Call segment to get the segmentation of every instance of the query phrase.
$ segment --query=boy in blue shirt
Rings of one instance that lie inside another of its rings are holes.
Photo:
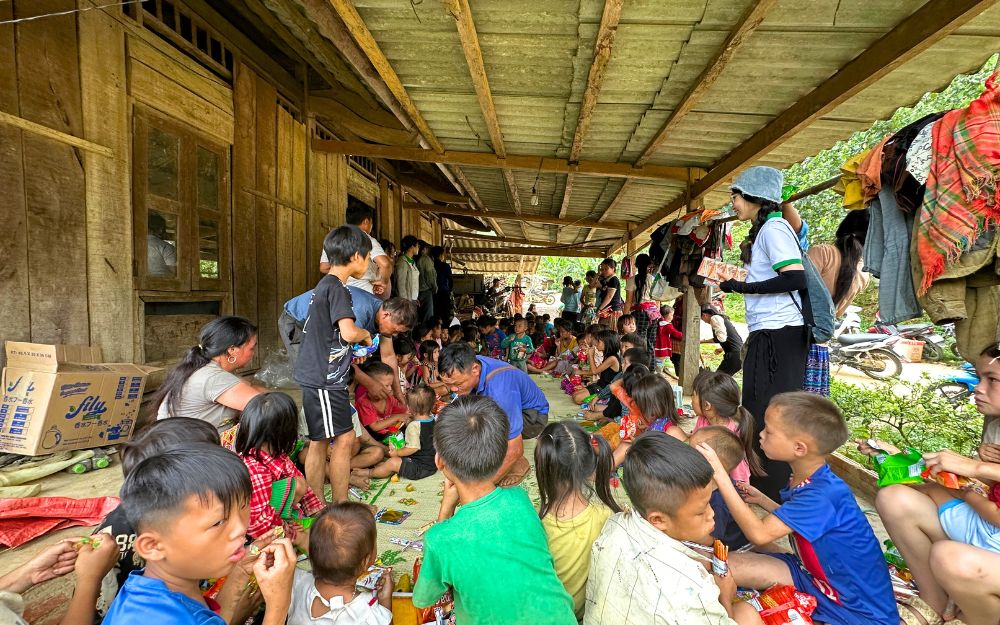
[[[121,491],[122,504],[128,521],[135,530],[134,552],[146,561],[145,569],[132,572],[105,616],[103,625],[123,625],[165,623],[176,625],[226,625],[217,603],[203,597],[199,584],[201,580],[233,576],[234,569],[247,555],[245,544],[251,486],[248,471],[238,456],[220,446],[204,443],[193,443],[182,448],[169,449],[138,464],[126,478]],[[253,571],[267,605],[263,623],[267,625],[281,625],[287,617],[296,555],[288,539],[279,539],[265,547],[253,566]],[[223,588],[223,593],[242,589],[243,583],[234,584],[232,589]]]
[[[898,625],[899,617],[888,571],[878,542],[871,527],[848,486],[834,474],[826,462],[826,457],[846,442],[850,433],[839,410],[828,398],[803,392],[777,394],[771,401],[765,414],[765,426],[760,436],[762,450],[772,460],[789,462],[793,473],[789,485],[780,491],[781,505],[748,485],[741,485],[745,495],[741,497],[715,452],[705,443],[698,447],[713,466],[716,482],[730,512],[751,542],[759,547],[789,534],[796,554],[734,554],[730,556],[731,569],[739,586],[764,590],[774,584],[790,585],[817,598],[818,607],[813,616],[814,620],[832,625]],[[772,513],[762,519],[744,502],[744,498]]]

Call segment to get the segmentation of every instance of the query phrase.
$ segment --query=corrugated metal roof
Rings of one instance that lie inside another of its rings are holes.
[[[926,3],[921,0],[780,0],[688,115],[681,119],[649,163],[711,167]],[[507,152],[566,158],[573,141],[604,3],[597,0],[469,0]],[[714,57],[751,2],[747,0],[634,0],[626,1],[581,159],[634,162]],[[399,0],[355,0],[356,8],[434,133],[447,150],[491,151],[487,127],[478,103],[455,23],[439,2],[410,3]],[[977,69],[1000,45],[1000,5],[996,5],[799,132],[764,157],[762,163],[783,167],[816,153],[919,99],[926,92],[941,89],[957,74]],[[607,220],[640,221],[684,193],[683,182],[632,181]],[[559,215],[567,176],[516,171],[514,176],[523,214]],[[577,175],[565,216],[570,219],[597,219],[618,195],[624,180]],[[516,207],[501,171],[465,167],[461,168],[489,210],[511,212]],[[525,223],[526,238],[564,243],[583,242],[588,228]],[[508,237],[521,237],[520,222],[502,219],[499,224]],[[708,204],[725,202],[728,196],[723,188],[707,197]],[[538,206],[530,205],[532,186],[537,189]],[[597,230],[590,238],[611,236],[608,230]]]

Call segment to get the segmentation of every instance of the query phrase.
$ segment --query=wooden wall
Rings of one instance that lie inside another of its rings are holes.
[[[0,340],[94,344],[102,348],[107,360],[146,362],[177,352],[174,345],[160,345],[146,354],[151,336],[161,342],[196,343],[191,318],[172,324],[160,317],[146,325],[145,303],[219,301],[221,312],[246,316],[260,326],[260,355],[280,345],[276,324],[285,301],[316,284],[323,237],[343,221],[349,192],[378,209],[377,235],[397,242],[404,234],[434,235],[413,211],[402,211],[402,187],[381,175],[376,183],[353,169],[344,156],[307,152],[312,123],[305,102],[283,100],[270,79],[254,69],[237,50],[232,79],[228,81],[114,9],[107,8],[0,27],[0,187],[6,192],[0,214],[6,235],[0,253]],[[136,113],[157,115],[229,147],[231,278],[218,292],[140,291],[134,271],[132,161],[133,122]],[[0,0],[0,21],[89,6],[84,0]]]

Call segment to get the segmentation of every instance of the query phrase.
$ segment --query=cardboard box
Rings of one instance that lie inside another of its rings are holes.
[[[3,396],[0,405],[0,452],[35,455],[124,443],[130,439],[139,413],[145,379],[152,369],[131,364],[103,364],[100,349],[87,346],[38,344],[7,341],[5,345],[6,363],[2,376]]]

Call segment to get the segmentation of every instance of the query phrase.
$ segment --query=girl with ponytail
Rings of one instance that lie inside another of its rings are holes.
[[[248,319],[232,316],[226,316],[213,320],[201,328],[198,344],[190,348],[182,359],[171,371],[153,396],[148,414],[158,419],[173,417],[189,417],[209,422],[221,432],[231,427],[249,400],[262,391],[235,376],[234,372],[246,366],[252,360],[257,342],[257,329]]]
[[[741,441],[746,459],[730,472],[730,477],[736,482],[749,482],[751,475],[762,477],[767,475],[754,448],[754,417],[741,404],[741,390],[731,375],[721,372],[701,371],[693,381],[692,406],[698,418],[693,431],[712,426],[722,426],[736,434]]]
[[[609,444],[602,437],[589,435],[573,420],[549,423],[538,437],[535,452],[535,468],[539,490],[539,516],[545,531],[557,574],[574,601],[575,611],[579,619],[583,615],[592,546],[612,512],[622,512],[611,493],[612,452]]]

